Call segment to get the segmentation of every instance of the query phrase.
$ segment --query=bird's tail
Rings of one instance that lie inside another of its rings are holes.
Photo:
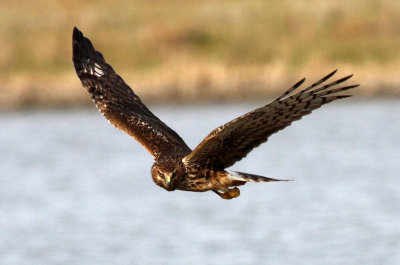
[[[286,181],[292,181],[290,180],[283,180],[271,178],[266,177],[258,175],[240,172],[234,171],[225,170],[229,173],[229,177],[233,180],[235,181],[254,182],[267,182]]]

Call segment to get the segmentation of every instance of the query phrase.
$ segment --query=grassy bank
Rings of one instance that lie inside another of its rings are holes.
[[[40,0],[31,2],[23,1],[3,1],[0,7],[0,107],[5,108],[38,105],[54,106],[63,105],[81,105],[89,102],[73,70],[71,59],[71,40],[72,28],[75,24],[89,37],[119,73],[134,87],[135,91],[147,101],[182,100],[208,100],[249,99],[278,93],[303,76],[317,78],[333,69],[339,68],[342,75],[354,73],[356,81],[363,85],[357,92],[364,95],[400,94],[400,2],[393,0],[319,1],[315,0],[289,1],[222,1],[160,1],[118,1],[110,2],[88,1],[60,1]]]

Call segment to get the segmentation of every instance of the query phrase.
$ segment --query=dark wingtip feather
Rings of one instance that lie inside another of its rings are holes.
[[[296,83],[293,87],[297,87],[295,88],[299,87],[303,82],[304,84],[304,82],[306,79],[306,77],[303,77],[301,80]]]
[[[74,37],[79,35],[77,34],[82,34],[80,30],[75,26],[74,25],[73,32],[73,37],[76,38]]]
[[[296,83],[289,89],[276,99],[275,101],[278,101],[282,99],[286,96],[290,94],[293,91],[300,86],[305,82],[306,78],[305,77],[303,78]]]
[[[323,97],[322,96],[330,95],[342,92],[343,91],[345,91],[359,86],[359,84],[355,84],[357,85],[351,85],[338,88],[330,90],[319,92],[314,94],[319,96]]]
[[[102,63],[104,61],[103,57],[98,56],[94,47],[90,40],[84,36],[82,32],[76,27],[74,27],[73,32],[73,61],[75,68],[77,74],[80,75],[87,63],[88,58],[89,59],[95,62],[99,60],[99,58],[102,59]]]
[[[314,88],[323,83],[332,77],[337,71],[337,69],[336,69],[330,73],[329,74],[325,76],[321,79],[314,83],[310,86],[302,90],[300,93],[304,94],[306,92],[313,89]]]
[[[73,32],[73,44],[74,52],[79,50],[80,52],[85,51],[88,53],[94,52],[95,51],[94,47],[89,39],[85,37],[81,31],[78,28],[74,27]]]
[[[339,69],[336,69],[330,73],[308,87],[299,92],[302,93],[304,93],[308,91],[321,84],[330,78],[334,75],[335,75],[338,70]],[[287,96],[301,85],[303,84],[306,79],[304,78],[303,78],[294,85],[288,90],[276,99],[276,101],[278,101],[286,97]],[[348,76],[337,81],[342,82],[346,80],[352,76]]]
[[[360,86],[360,84],[357,84],[349,86],[351,88],[355,88]]]
[[[339,95],[335,97],[338,99],[341,99],[351,97],[354,95]]]
[[[83,33],[76,27],[74,27],[73,30],[73,37],[72,35],[73,41],[73,45],[81,43],[84,37],[83,38]]]
[[[351,78],[352,76],[353,78],[353,74],[346,76],[336,81],[338,83],[344,82],[345,81]]]
[[[324,77],[319,81],[317,83],[319,84],[327,80],[334,75],[335,75],[338,70],[339,69],[336,69]]]
[[[352,97],[352,95],[339,95],[335,96],[322,96],[321,98],[323,99],[323,103],[322,104],[328,103],[336,100]]]

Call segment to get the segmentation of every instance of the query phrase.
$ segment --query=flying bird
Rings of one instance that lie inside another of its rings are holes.
[[[352,96],[339,93],[354,88],[359,85],[349,85],[339,86],[353,75],[347,76],[331,82],[327,82],[336,72],[336,70],[304,89],[299,89],[306,79],[303,78],[280,96],[268,104],[243,115],[213,130],[195,149],[191,150],[179,135],[157,117],[143,104],[141,100],[105,60],[102,54],[95,50],[90,40],[83,35],[81,31],[75,27],[73,31],[73,61],[76,72],[83,86],[89,93],[93,101],[102,114],[117,128],[130,135],[146,148],[155,160],[151,170],[152,180],[159,186],[169,191],[178,190],[199,192],[212,191],[224,199],[233,199],[241,194],[237,187],[250,182],[270,182],[282,180],[226,169],[245,157],[251,151],[266,141],[273,134],[283,129],[324,104],[340,99]]]

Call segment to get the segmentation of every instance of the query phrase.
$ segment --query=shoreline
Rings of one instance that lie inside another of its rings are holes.
[[[217,65],[179,67],[165,71],[161,70],[151,73],[129,73],[121,70],[121,75],[126,82],[143,101],[150,104],[169,103],[179,104],[188,103],[229,102],[253,101],[272,98],[279,95],[304,76],[307,77],[305,85],[311,84],[332,70],[332,68],[322,67],[312,67],[295,71],[276,66],[272,67],[240,68],[233,69]],[[25,74],[14,75],[0,83],[0,110],[7,110],[29,108],[60,108],[83,107],[92,104],[89,96],[82,86],[75,72],[51,75]],[[375,72],[370,68],[357,70],[353,67],[342,66],[332,79],[334,80],[350,74],[355,74],[346,84],[361,84],[352,92],[355,96],[364,98],[385,97],[400,97],[400,79],[395,70],[391,71],[386,67]],[[318,69],[319,75],[315,73],[312,69]]]

